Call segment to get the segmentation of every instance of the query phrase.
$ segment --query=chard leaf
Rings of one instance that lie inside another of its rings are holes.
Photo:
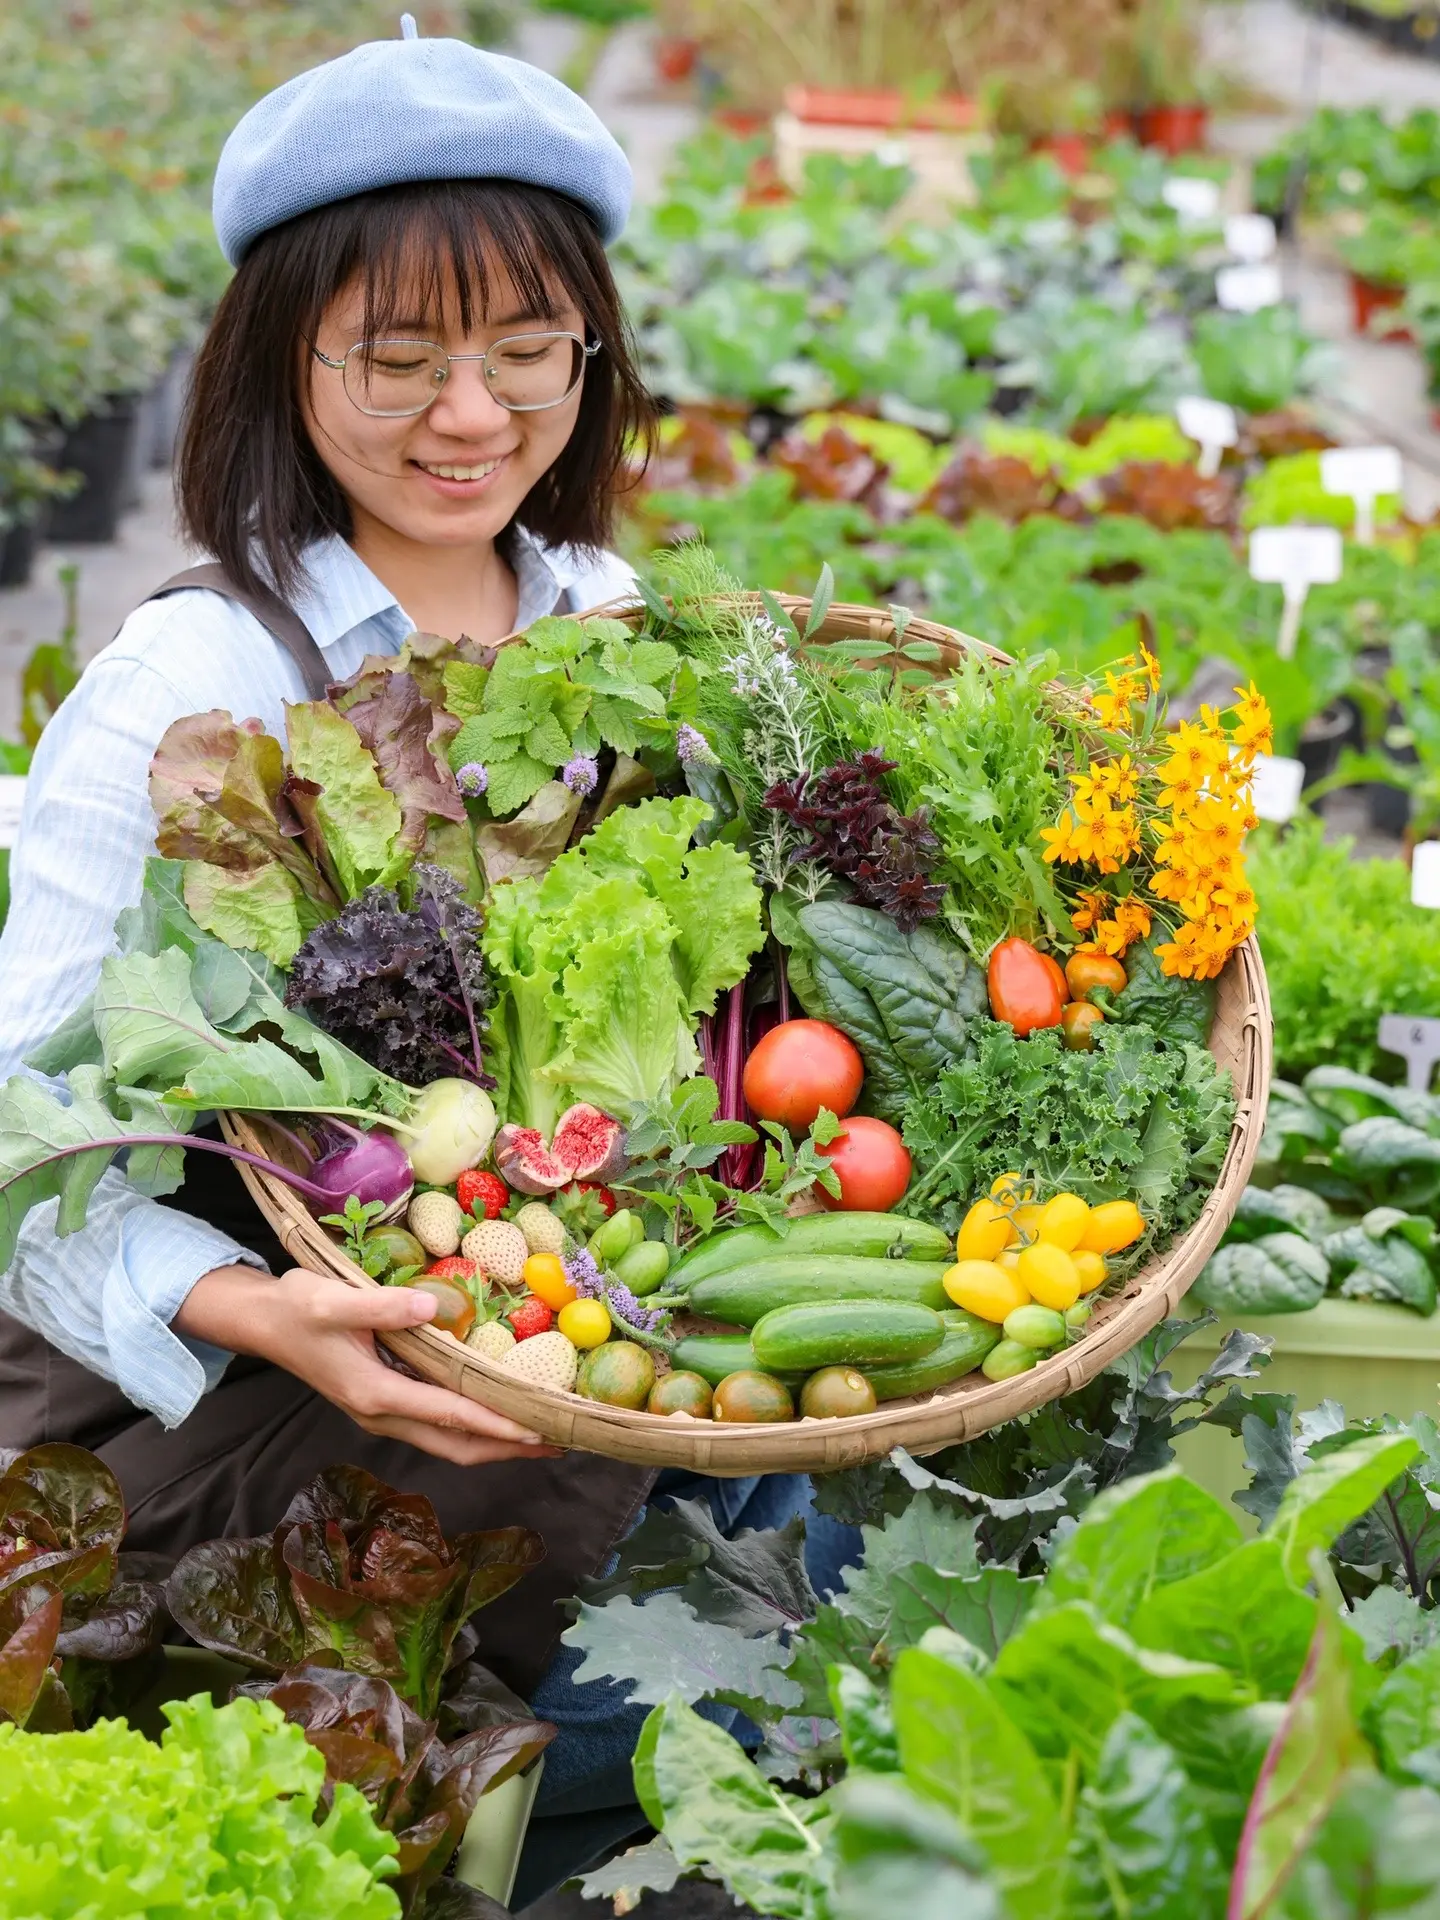
[[[759,1773],[738,1744],[676,1697],[657,1705],[644,1724],[634,1760],[636,1787],[642,1806],[683,1867],[701,1867],[724,1882],[735,1896],[775,1920],[809,1920],[823,1855],[822,1841],[816,1831],[816,1803],[793,1801]]]
[[[1093,1777],[1080,1792],[1072,1854],[1072,1883],[1068,1897],[1077,1912],[1123,1913],[1131,1920],[1222,1920],[1227,1880],[1202,1805],[1173,1749],[1145,1721],[1127,1713],[1116,1720],[1107,1734]]]
[[[834,1920],[875,1920],[876,1915],[905,1915],[906,1920],[1004,1920],[1008,1914],[982,1852],[953,1815],[913,1792],[901,1780],[854,1774],[835,1792],[837,1816],[831,1835],[836,1867],[828,1904]]]
[[[1295,1588],[1286,1570],[1286,1553],[1278,1539],[1266,1538],[1246,1543],[1202,1571],[1152,1593],[1134,1615],[1131,1629],[1141,1646],[1178,1652],[1223,1667],[1245,1680],[1260,1698],[1285,1698],[1303,1670],[1315,1627],[1317,1602]]]
[[[1428,1920],[1440,1894],[1440,1869],[1433,1840],[1440,1821],[1440,1796],[1423,1789],[1402,1789],[1372,1772],[1357,1770],[1349,1775],[1321,1827],[1297,1859],[1275,1905],[1269,1910],[1277,1920],[1320,1920],[1338,1916],[1393,1914]]]
[[[834,1716],[839,1728],[847,1767],[878,1772],[898,1772],[900,1764],[893,1717],[888,1697],[866,1674],[851,1665],[832,1666],[829,1675],[829,1690]]]
[[[1213,1565],[1241,1543],[1240,1525],[1213,1497],[1173,1467],[1155,1474],[1132,1478],[1100,1493],[1054,1554],[1040,1605],[1047,1609],[1073,1599],[1087,1600],[1103,1618],[1125,1628],[1151,1592]]]
[[[801,1691],[782,1671],[787,1651],[774,1633],[750,1639],[732,1628],[702,1621],[693,1608],[672,1591],[654,1595],[643,1607],[622,1594],[600,1608],[582,1605],[579,1618],[562,1636],[567,1645],[579,1647],[586,1657],[573,1676],[577,1684],[608,1677],[632,1682],[627,1699],[653,1705],[672,1697],[687,1701],[711,1698],[753,1710],[757,1702],[761,1718],[776,1717],[765,1708],[793,1708],[800,1703]]]
[[[1398,1780],[1435,1784],[1435,1759],[1440,1750],[1440,1645],[1433,1644],[1409,1658],[1386,1677],[1367,1709],[1366,1724],[1385,1772]],[[1430,1769],[1416,1773],[1410,1765],[1418,1754],[1430,1761]]]
[[[892,1675],[891,1702],[905,1783],[954,1813],[965,1833],[979,1844],[994,1871],[1013,1920],[1053,1920],[1062,1881],[1064,1833],[1047,1776],[1033,1748],[985,1682],[918,1648],[901,1653]]]
[[[1268,1751],[1251,1802],[1235,1859],[1229,1912],[1233,1920],[1255,1920],[1266,1911],[1314,1839],[1353,1775],[1371,1770],[1372,1762],[1351,1708],[1351,1675],[1338,1617],[1328,1608],[1319,1608],[1305,1661],[1283,1723]]]

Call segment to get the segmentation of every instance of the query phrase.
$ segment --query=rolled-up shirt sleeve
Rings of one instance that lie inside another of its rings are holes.
[[[200,705],[187,689],[137,657],[113,651],[91,666],[41,739],[28,781],[20,834],[11,858],[11,905],[0,946],[0,1078],[22,1071],[23,1057],[87,997],[114,942],[115,917],[140,897],[145,857],[153,850],[154,822],[148,798],[148,768],[156,746],[170,722]],[[0,1278],[0,1306],[170,1425],[179,1424],[220,1377],[231,1355],[176,1334],[169,1325],[196,1280],[220,1265],[262,1265],[251,1252],[209,1225],[142,1195],[114,1168],[97,1184],[83,1229],[62,1238],[55,1232],[56,1201],[35,1209],[22,1225],[15,1257]],[[194,610],[195,595],[189,613],[178,601],[142,610],[131,622],[151,629],[186,619],[195,647],[223,640],[231,609],[220,603]],[[297,694],[280,675],[266,705]]]

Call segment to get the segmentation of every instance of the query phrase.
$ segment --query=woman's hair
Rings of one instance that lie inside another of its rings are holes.
[[[520,504],[515,522],[548,543],[595,549],[608,544],[617,496],[628,485],[628,452],[635,442],[647,446],[655,411],[636,366],[634,346],[598,231],[582,207],[549,190],[504,180],[417,183],[376,191],[306,213],[261,236],[244,258],[222,299],[196,360],[179,453],[177,487],[182,527],[192,542],[214,556],[236,584],[256,591],[271,583],[285,596],[297,585],[302,552],[316,538],[351,533],[349,503],[311,444],[300,404],[316,364],[309,350],[330,302],[354,280],[363,288],[365,338],[381,337],[416,306],[441,327],[450,301],[462,332],[485,321],[495,269],[504,268],[524,309],[541,320],[553,318],[569,297],[603,350],[587,364],[575,428],[563,454]]]

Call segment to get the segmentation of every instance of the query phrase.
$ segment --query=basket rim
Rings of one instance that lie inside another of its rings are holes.
[[[557,1443],[642,1464],[698,1466],[713,1474],[827,1470],[881,1457],[900,1444],[922,1453],[972,1437],[1077,1389],[1142,1338],[1179,1303],[1224,1233],[1258,1155],[1273,1066],[1269,994],[1258,942],[1253,933],[1231,957],[1221,976],[1221,1002],[1233,1001],[1231,1024],[1221,1034],[1219,1006],[1209,1042],[1231,1040],[1236,1111],[1222,1167],[1197,1219],[1180,1238],[1113,1294],[1097,1296],[1097,1318],[1081,1340],[1013,1379],[976,1385],[976,1373],[922,1396],[885,1403],[871,1413],[832,1420],[726,1424],[659,1417],[533,1386],[432,1327],[381,1336],[384,1344],[427,1379],[483,1401]],[[381,1286],[350,1261],[287,1185],[242,1162],[238,1171],[291,1257],[356,1286]],[[831,604],[814,637],[872,638],[883,648],[895,635],[895,623],[889,613],[856,603]],[[906,626],[906,637],[930,638],[958,654],[973,649],[1004,665],[1010,657],[989,644],[917,615]],[[221,1126],[231,1142],[264,1151],[264,1114],[222,1113]],[[634,620],[644,609],[623,596],[590,611]],[[792,617],[808,618],[812,602],[803,596],[773,595]],[[755,593],[736,597],[760,612],[765,602]]]

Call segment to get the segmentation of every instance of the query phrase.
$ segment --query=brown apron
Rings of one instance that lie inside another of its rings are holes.
[[[116,1386],[71,1359],[13,1318],[0,1313],[0,1447],[27,1447],[54,1439],[71,1441],[95,1450],[117,1474],[129,1505],[128,1548],[175,1555],[208,1538],[261,1533],[273,1528],[296,1491],[328,1464],[351,1463],[433,1502],[447,1533],[524,1523],[544,1536],[548,1558],[505,1597],[475,1616],[480,1657],[518,1691],[528,1694],[552,1655],[564,1622],[554,1604],[598,1570],[648,1494],[653,1472],[586,1454],[465,1469],[434,1458],[401,1441],[369,1435],[292,1375],[260,1359],[238,1357],[180,1427],[170,1430],[130,1402]],[[277,1274],[293,1264],[250,1199],[232,1164],[209,1154],[191,1154],[183,1186],[163,1203],[208,1221],[259,1255]],[[298,617],[284,603],[258,600],[235,589],[216,565],[180,573],[152,597],[199,585],[245,604],[300,666],[311,698],[323,698],[328,676],[322,653]]]

